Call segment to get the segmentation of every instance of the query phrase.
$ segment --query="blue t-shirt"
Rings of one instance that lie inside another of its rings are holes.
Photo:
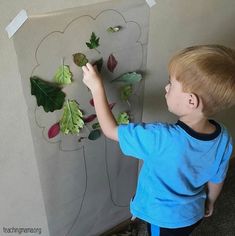
[[[159,227],[172,228],[185,227],[193,224],[204,217],[204,208],[206,196],[205,190],[205,186],[208,181],[215,183],[221,183],[225,178],[229,161],[232,151],[232,140],[225,127],[212,120],[209,121],[216,126],[216,131],[211,134],[201,134],[196,132],[179,120],[176,124],[157,123],[147,124],[136,124],[120,125],[118,128],[118,137],[121,150],[125,155],[135,157],[144,161],[139,175],[136,193],[130,204],[131,213],[135,216]]]

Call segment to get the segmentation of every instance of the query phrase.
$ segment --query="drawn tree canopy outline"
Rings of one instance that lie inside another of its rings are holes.
[[[81,52],[88,56],[89,59],[94,62],[97,58],[104,58],[104,65],[108,64],[108,56],[115,54],[116,58],[118,58],[118,67],[115,73],[110,73],[107,68],[103,68],[104,77],[108,77],[110,81],[114,80],[126,72],[140,70],[143,62],[143,48],[142,44],[139,40],[141,35],[141,29],[139,23],[132,21],[126,21],[123,15],[119,12],[110,8],[109,10],[104,10],[95,17],[84,15],[74,19],[61,31],[54,31],[44,36],[36,48],[35,55],[36,66],[32,70],[31,76],[41,76],[51,82],[57,68],[61,65],[61,61],[64,60],[64,64],[70,66],[76,85],[74,83],[74,89],[72,88],[73,84],[68,89],[64,89],[69,99],[74,98],[76,91],[75,86],[77,89],[77,93],[82,87],[82,93],[84,93],[84,86],[81,80],[82,76],[82,72],[72,61],[72,55],[77,52]],[[42,130],[43,138],[50,143],[59,143],[61,151],[73,151],[81,148],[84,142],[82,144],[77,143],[77,148],[67,148],[62,145],[62,138],[58,139],[49,140],[47,136],[49,127],[58,121],[58,117],[61,116],[61,111],[55,111],[56,114],[43,114],[42,109],[37,107],[35,109],[35,120],[37,124]],[[92,30],[103,28],[102,29],[100,34],[98,30],[96,30],[96,34],[100,36],[100,54],[87,48],[85,43],[89,38]],[[119,33],[111,33],[106,30],[111,26],[108,22],[103,27],[104,18],[111,18],[109,17],[116,18],[116,24],[122,28]],[[83,39],[74,37],[75,32],[78,32],[77,26],[80,30],[83,19],[85,22],[90,21],[90,26],[91,30],[86,30],[87,33],[82,32],[79,34],[83,35]],[[76,99],[83,109],[88,106],[83,105],[83,103],[87,104],[87,100],[80,103],[80,99]],[[45,64],[45,58],[46,56],[50,58],[51,64]],[[68,45],[74,44],[70,41],[75,41],[74,46],[70,46],[67,53],[66,45]],[[120,101],[120,96],[117,95],[112,102]],[[47,121],[52,120],[51,124],[43,124],[43,120]],[[86,126],[81,134],[87,133]],[[112,86],[108,85],[108,89],[115,89]],[[131,107],[123,107],[123,110],[127,110]],[[94,113],[94,111],[90,106],[90,113]],[[39,117],[47,115],[42,120],[42,122]],[[128,38],[128,43],[126,43],[126,38]],[[88,100],[91,100],[91,94]],[[134,95],[138,97],[138,93]]]

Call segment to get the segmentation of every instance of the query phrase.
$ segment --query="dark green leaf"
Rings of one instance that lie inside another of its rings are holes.
[[[101,72],[101,71],[103,64],[103,58],[102,58],[98,60],[93,63],[93,66],[97,65],[96,66],[98,71]]]
[[[87,47],[91,49],[92,49],[92,44],[87,42],[86,43]]]
[[[98,47],[99,45],[99,40],[100,38],[96,36],[94,32],[93,31],[90,38],[90,42],[86,42],[87,47],[91,49],[94,49]]]
[[[39,106],[43,106],[45,112],[53,112],[53,111],[61,109],[64,103],[65,99],[65,93],[61,91],[61,88],[54,84],[43,80],[36,76],[34,76],[30,78],[31,86],[31,94],[36,96],[37,104]]]
[[[100,124],[98,123],[94,123],[92,126],[93,129],[99,129],[100,128]]]
[[[87,56],[81,53],[75,53],[77,54],[73,54],[73,57],[74,63],[80,67],[81,67],[87,64],[88,63],[88,59],[85,57]]]
[[[88,137],[88,139],[93,140],[94,140],[98,139],[101,135],[101,131],[98,129],[96,129],[92,131],[91,132]]]

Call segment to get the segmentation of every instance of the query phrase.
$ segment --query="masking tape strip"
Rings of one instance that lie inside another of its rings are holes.
[[[9,39],[10,38],[16,33],[16,32],[24,23],[28,18],[26,11],[24,9],[20,11],[17,15],[10,23],[5,29],[7,31]]]
[[[156,3],[156,1],[154,0],[146,0],[146,1],[150,8],[154,6]]]

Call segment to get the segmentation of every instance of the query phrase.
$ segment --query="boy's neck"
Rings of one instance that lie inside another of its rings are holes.
[[[213,124],[209,122],[208,118],[203,116],[201,117],[196,117],[198,118],[185,116],[184,117],[180,117],[179,120],[186,124],[188,126],[195,131],[199,133],[207,134],[211,134],[211,133],[215,132],[216,128]]]

